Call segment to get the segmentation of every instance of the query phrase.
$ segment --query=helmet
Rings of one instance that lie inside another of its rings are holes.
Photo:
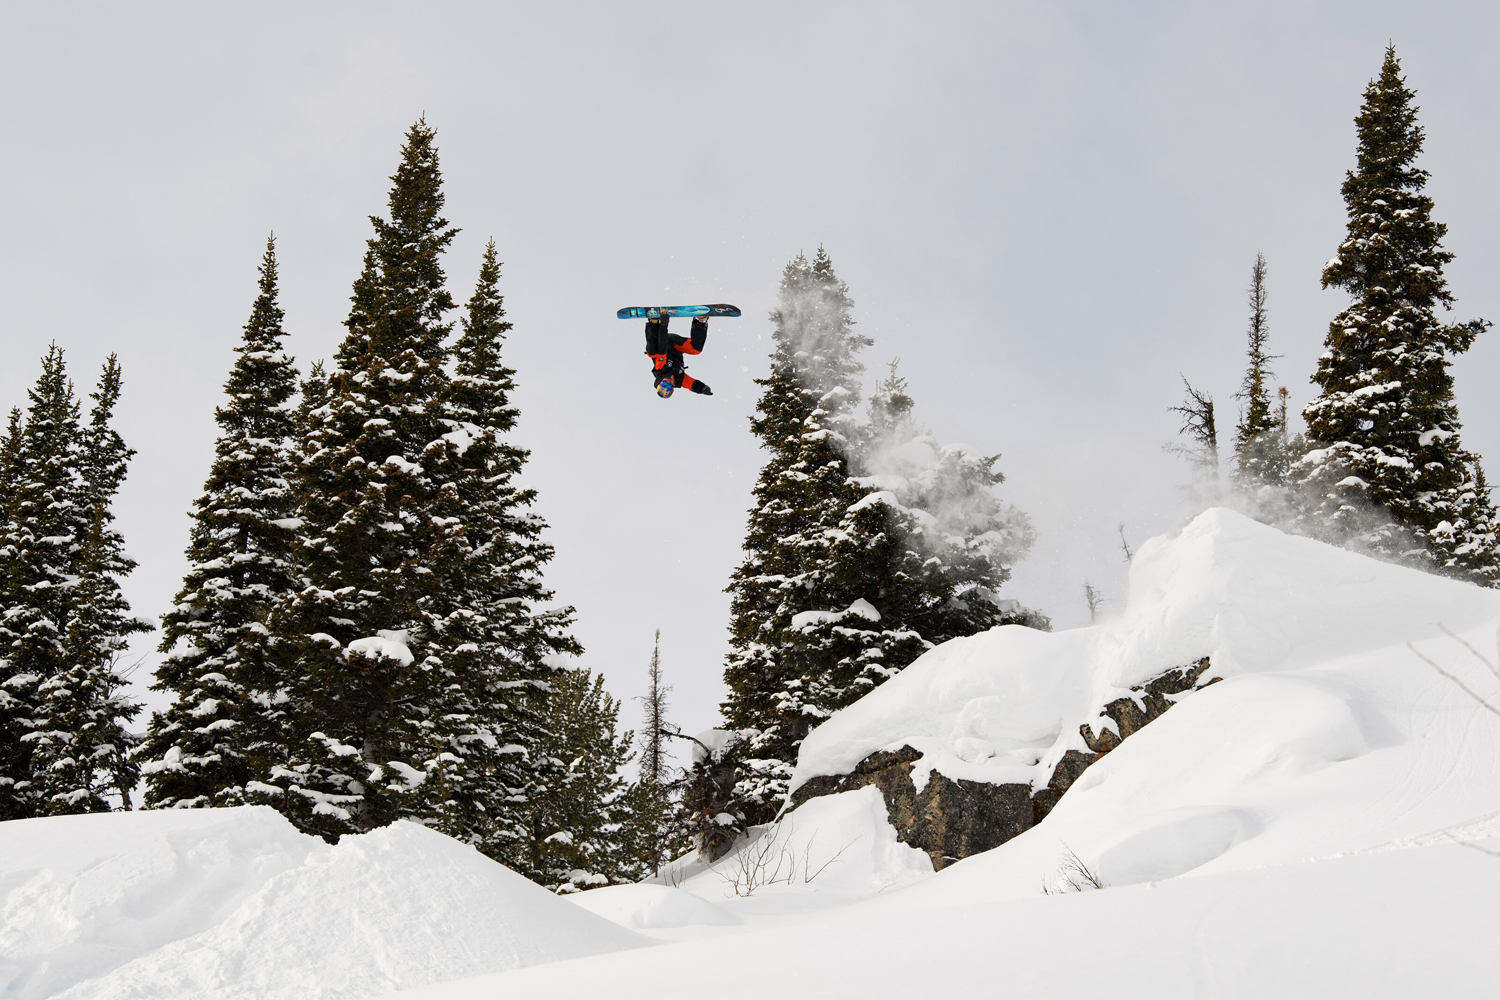
[[[659,396],[665,399],[670,397],[675,389],[672,378],[668,377],[660,380],[656,387],[656,391]]]

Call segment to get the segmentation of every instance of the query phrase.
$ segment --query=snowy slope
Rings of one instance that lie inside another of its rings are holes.
[[[565,959],[647,943],[630,932],[570,905],[462,844],[409,822],[330,845],[296,832],[277,812],[265,807],[80,816],[0,823],[0,996],[17,1000],[193,997],[206,999],[353,998],[455,977]]]
[[[1041,781],[1102,705],[1163,670],[1209,655],[1219,683],[1189,695],[1086,772],[1042,823],[1006,844],[925,878],[902,872],[902,855],[887,850],[885,879],[860,856],[848,892],[864,884],[866,899],[828,911],[813,886],[742,898],[704,871],[681,883],[722,910],[747,917],[745,926],[645,932],[675,942],[662,951],[620,953],[401,994],[411,1000],[509,995],[592,996],[603,980],[617,997],[693,995],[663,985],[663,968],[682,984],[713,982],[716,995],[908,997],[933,990],[1037,997],[1485,996],[1497,987],[1490,957],[1500,924],[1493,901],[1499,879],[1500,815],[1500,722],[1412,653],[1408,641],[1486,694],[1500,684],[1443,626],[1495,661],[1500,595],[1287,536],[1226,511],[1209,511],[1176,535],[1143,545],[1132,567],[1130,597],[1119,620],[1052,636],[1009,627],[939,647],[808,737],[796,779],[842,771],[875,750],[910,743],[928,754],[922,763],[956,777]],[[830,814],[841,839],[859,827],[873,844],[891,836],[871,789],[813,800],[799,810],[806,837],[811,806]],[[1105,879],[1103,891],[1044,896],[1069,851]],[[722,974],[762,962],[775,979]]]
[[[839,771],[875,750],[909,741],[927,754],[924,763],[957,777],[1042,781],[1101,705],[1163,670],[1208,655],[1220,682],[1189,695],[1087,771],[1042,823],[1006,844],[933,874],[924,854],[897,842],[875,788],[814,799],[713,867],[683,864],[657,884],[602,889],[559,900],[444,837],[406,823],[332,847],[296,834],[270,810],[144,813],[0,824],[0,997],[360,997],[432,983],[397,995],[412,1000],[466,1000],[490,996],[601,997],[749,996],[901,998],[940,992],[1035,997],[1489,996],[1496,988],[1492,954],[1500,919],[1500,721],[1407,649],[1407,642],[1488,695],[1500,682],[1440,624],[1495,661],[1500,594],[1383,564],[1266,528],[1226,511],[1209,511],[1173,537],[1154,540],[1136,553],[1128,603],[1115,622],[1052,635],[1011,627],[943,645],[809,736],[797,778]],[[1043,896],[1068,851],[1104,877],[1106,890]],[[790,876],[747,888],[754,857]]]
[[[1089,996],[1120,1000],[1321,1000],[1356,997],[1366,1000],[1490,996],[1497,990],[1493,951],[1500,924],[1493,902],[1500,893],[1500,858],[1449,845],[1070,895],[986,902],[891,913],[854,908],[766,929],[486,976],[396,994],[391,1000],[490,1000],[497,997],[533,997],[551,1000],[676,1000],[710,995],[723,1000],[786,998],[897,1000],[936,996],[1077,1000]]]

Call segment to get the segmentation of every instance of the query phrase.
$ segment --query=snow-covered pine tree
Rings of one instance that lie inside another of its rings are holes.
[[[59,670],[37,684],[37,710],[31,730],[22,740],[32,745],[32,785],[38,810],[52,815],[113,810],[116,797],[124,808],[129,808],[128,796],[139,774],[129,754],[137,739],[124,727],[141,709],[124,695],[124,680],[115,667],[132,634],[151,631],[151,623],[132,617],[117,580],[137,566],[124,552],[122,535],[113,527],[112,501],[124,480],[132,451],[112,426],[113,412],[121,394],[122,376],[116,355],[110,355],[104,366],[76,455],[73,498],[68,506],[73,529]]]
[[[449,682],[429,607],[445,575],[439,553],[455,530],[433,518],[436,487],[423,463],[429,446],[445,432],[433,404],[446,387],[444,340],[451,328],[442,318],[453,306],[438,259],[456,234],[440,215],[443,199],[434,132],[421,120],[408,131],[389,197],[390,220],[375,217],[363,271],[355,283],[346,337],[327,380],[327,402],[310,413],[306,454],[295,487],[300,494],[300,560],[307,586],[273,612],[271,627],[289,701],[289,757],[266,777],[283,791],[278,805],[305,830],[329,837],[376,828],[403,815],[425,777],[421,767],[433,754],[432,730],[443,722],[444,689]]]
[[[30,788],[28,750],[19,739],[30,728],[26,724],[28,706],[21,696],[28,683],[17,678],[9,669],[5,650],[9,642],[0,647],[0,821],[24,815],[24,789]],[[24,425],[21,408],[12,407],[4,434],[0,439],[0,637],[4,636],[5,616],[17,603],[12,598],[7,577],[9,548],[6,542],[14,514],[14,504],[22,478],[22,457],[21,448]]]
[[[13,492],[19,476],[21,439],[24,426],[22,410],[18,407],[12,407],[8,418],[6,430],[0,434],[0,529],[8,523]]]
[[[23,738],[32,745],[33,787],[38,797],[38,811],[52,815],[104,812],[130,807],[129,796],[140,775],[131,753],[138,740],[125,726],[141,709],[127,697],[124,678],[114,668],[126,645],[126,633],[150,630],[147,623],[131,619],[110,567],[117,565],[102,503],[95,507],[90,527],[80,546],[77,561],[78,578],[71,592],[74,612],[63,645],[65,668],[38,685],[38,711],[34,729]]]
[[[302,458],[310,457],[314,452],[305,450],[313,445],[312,431],[316,424],[315,414],[328,402],[329,381],[324,362],[319,360],[313,362],[306,377],[299,384],[300,396],[295,410],[294,425],[295,443]]]
[[[1368,85],[1356,123],[1358,136],[1357,168],[1347,173],[1342,189],[1348,216],[1348,235],[1322,273],[1323,286],[1345,288],[1356,300],[1332,321],[1314,381],[1322,391],[1304,410],[1310,447],[1291,472],[1309,498],[1307,515],[1313,531],[1388,557],[1413,559],[1447,573],[1486,583],[1500,582],[1495,510],[1483,486],[1478,457],[1463,449],[1450,371],[1451,357],[1468,349],[1489,323],[1479,319],[1449,324],[1438,321],[1436,307],[1451,308],[1454,300],[1442,272],[1454,256],[1441,247],[1447,226],[1432,219],[1433,201],[1424,191],[1429,173],[1416,165],[1425,136],[1393,46],[1387,49],[1380,75]],[[1362,516],[1370,506],[1387,517]]]
[[[220,432],[204,491],[194,506],[187,557],[190,565],[173,608],[163,618],[162,651],[169,654],[158,669],[153,690],[171,692],[173,703],[153,716],[138,755],[147,783],[145,802],[148,807],[192,807],[234,805],[245,801],[245,785],[268,768],[266,744],[279,745],[284,712],[268,648],[267,620],[274,605],[297,589],[297,572],[292,557],[295,498],[290,483],[295,475],[293,398],[298,376],[284,348],[283,311],[279,305],[274,237],[269,239],[259,269],[258,291],[225,386],[226,402],[215,410]]]
[[[863,369],[856,353],[873,342],[854,332],[847,286],[835,275],[829,256],[821,247],[811,265],[801,254],[784,269],[774,322],[772,368],[766,378],[755,380],[763,389],[750,427],[770,454],[757,480],[744,546],[746,557],[731,577],[731,647],[724,676],[730,693],[721,708],[730,727],[762,731],[756,775],[746,777],[749,822],[762,822],[777,812],[800,740],[831,710],[820,698],[841,654],[801,635],[808,621],[863,614],[867,605],[833,580],[836,547],[843,539],[840,526],[847,511],[864,493],[852,482],[847,454],[857,432],[855,412]]]
[[[0,685],[0,819],[26,818],[41,813],[32,771],[33,743],[25,739],[37,727],[41,707],[40,684],[62,672],[65,666],[63,643],[71,613],[69,588],[74,578],[75,549],[86,523],[78,505],[82,492],[78,466],[82,440],[79,409],[61,349],[52,343],[42,359],[42,372],[29,392],[25,423],[13,412],[6,439],[6,518],[0,530]]]
[[[1285,479],[1287,459],[1283,445],[1284,431],[1272,400],[1270,362],[1279,357],[1268,353],[1266,262],[1263,254],[1257,253],[1248,290],[1250,316],[1247,334],[1247,367],[1237,396],[1244,404],[1236,427],[1234,476],[1237,487],[1252,494],[1267,486],[1279,486]]]
[[[553,678],[572,676],[558,667],[583,649],[568,632],[575,613],[571,607],[547,607],[555,598],[541,576],[554,551],[541,537],[547,522],[531,510],[538,494],[514,483],[530,453],[503,438],[514,428],[519,412],[509,401],[516,373],[502,362],[501,345],[510,328],[499,291],[500,264],[493,239],[484,251],[475,292],[467,303],[460,336],[452,349],[453,375],[436,404],[444,434],[429,447],[424,461],[436,486],[434,514],[458,529],[445,540],[444,577],[428,611],[449,652],[444,656],[456,682],[448,688],[441,774],[445,797],[429,804],[439,827],[532,877],[544,878],[533,849],[534,821],[530,803],[559,775],[547,749],[558,737],[548,700]]]
[[[545,787],[532,796],[528,806],[530,860],[522,870],[555,891],[567,893],[599,885],[635,881],[647,873],[636,854],[628,798],[631,784],[623,773],[632,756],[633,732],[616,733],[620,703],[604,690],[602,678],[585,669],[565,668],[554,671],[549,702],[549,741],[537,748],[552,768]]]

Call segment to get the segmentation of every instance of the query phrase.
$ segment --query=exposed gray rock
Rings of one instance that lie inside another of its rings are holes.
[[[875,785],[884,796],[890,820],[902,842],[929,853],[935,871],[965,857],[996,847],[1032,826],[1033,817],[1030,785],[996,784],[951,779],[934,771],[919,794],[911,775],[914,762],[923,756],[908,745],[896,751],[875,753],[864,759],[850,775],[815,777],[799,788],[793,797],[794,806],[814,797]]]
[[[1121,741],[1161,715],[1176,702],[1174,696],[1217,682],[1217,677],[1200,686],[1198,682],[1211,664],[1207,656],[1191,664],[1168,670],[1142,687],[1133,689],[1133,697],[1120,698],[1107,704],[1100,715],[1114,722],[1116,731],[1112,732],[1107,728],[1086,724],[1080,727],[1080,733],[1090,750],[1099,755],[1106,753],[1118,746]]]
[[[913,765],[923,755],[910,746],[871,754],[846,775],[812,777],[792,795],[793,808],[812,798],[874,785],[882,792],[892,824],[902,842],[927,852],[936,871],[962,858],[999,846],[1042,820],[1088,767],[1175,704],[1175,696],[1215,682],[1198,683],[1210,664],[1207,656],[1189,665],[1169,670],[1126,696],[1106,704],[1097,721],[1083,724],[1079,731],[1089,751],[1067,750],[1045,787],[1034,790],[1030,784],[997,784],[951,779],[935,771],[919,794],[911,777]],[[1114,727],[1103,724],[1106,717]]]

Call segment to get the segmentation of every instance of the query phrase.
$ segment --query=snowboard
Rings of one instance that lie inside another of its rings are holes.
[[[620,308],[617,312],[617,317],[621,319],[655,319],[664,315],[670,317],[739,317],[741,313],[738,307],[726,304],[710,304],[708,305],[661,306],[644,307],[640,306]]]

